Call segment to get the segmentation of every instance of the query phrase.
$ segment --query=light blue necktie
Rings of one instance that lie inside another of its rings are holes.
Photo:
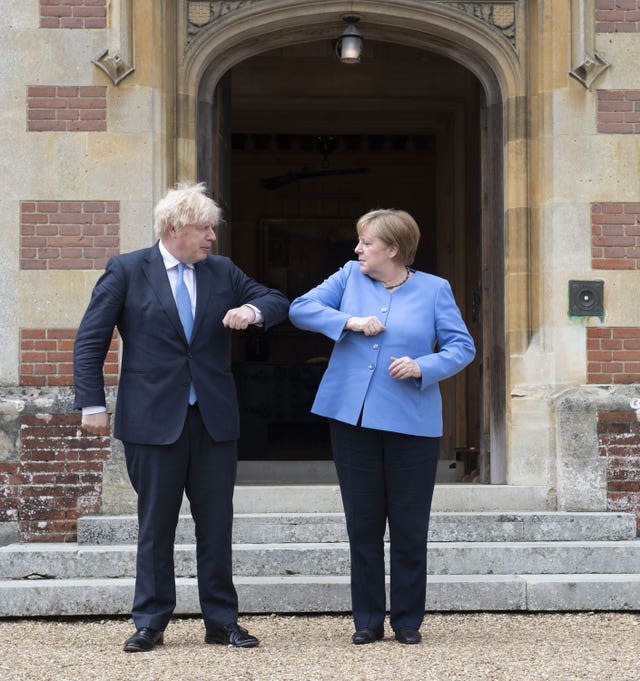
[[[176,286],[176,302],[179,316],[188,342],[190,343],[193,326],[193,318],[191,298],[188,290],[184,281],[184,275],[185,265],[182,263],[178,263],[178,278]],[[190,384],[189,404],[194,404],[197,400],[193,383]]]

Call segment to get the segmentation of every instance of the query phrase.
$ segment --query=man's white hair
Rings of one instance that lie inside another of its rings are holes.
[[[206,188],[205,182],[199,183],[183,183],[168,191],[165,197],[158,202],[154,210],[154,230],[157,237],[162,237],[171,225],[179,231],[189,224],[208,223],[214,226],[218,223],[221,211],[218,205],[205,194]]]

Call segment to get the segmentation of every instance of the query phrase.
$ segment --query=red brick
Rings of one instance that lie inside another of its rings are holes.
[[[640,492],[640,481],[628,480],[613,480],[608,482],[608,490],[613,493],[618,492]]]
[[[612,332],[614,338],[640,338],[640,327],[611,327]]]
[[[626,269],[636,269],[636,265],[633,261],[602,259],[597,259],[592,262],[592,269],[607,269],[611,270]]]
[[[29,111],[36,109],[52,109],[67,108],[67,102],[64,98],[59,98],[55,97],[37,97],[29,98],[27,102]]]
[[[28,86],[27,91],[27,95],[30,99],[32,97],[43,98],[51,98],[56,96],[56,86]]]
[[[79,116],[80,120],[106,120],[106,109],[83,109],[79,111]]]
[[[22,337],[29,339],[41,339],[46,337],[46,333],[44,329],[22,329],[21,332]]]
[[[70,17],[65,17],[60,19],[60,28],[67,29],[78,29],[85,28],[85,23],[82,18]]]
[[[57,6],[45,7],[41,7],[41,17],[66,17],[72,15],[72,7]]]
[[[106,17],[102,18],[85,18],[84,21],[85,28],[90,29],[101,29],[106,28]]]
[[[28,121],[27,131],[32,132],[45,132],[66,131],[66,123],[63,121],[51,121],[48,120],[44,121]]]
[[[92,98],[99,97],[106,98],[106,86],[80,86],[79,91],[80,97]]]

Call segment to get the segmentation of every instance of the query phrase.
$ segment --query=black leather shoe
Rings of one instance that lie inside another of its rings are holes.
[[[376,631],[369,629],[362,629],[355,632],[352,637],[352,643],[358,645],[367,644],[372,643],[383,638],[384,634],[383,630]]]
[[[155,646],[163,644],[163,631],[145,627],[143,627],[125,641],[124,648],[124,652],[147,652],[153,650]]]
[[[417,644],[421,642],[422,638],[420,633],[418,630],[410,628],[402,628],[395,631],[395,639],[403,644]]]
[[[219,628],[212,628],[206,629],[205,644],[224,644],[229,646],[247,648],[259,645],[259,640],[255,637],[249,634],[247,630],[235,623]]]

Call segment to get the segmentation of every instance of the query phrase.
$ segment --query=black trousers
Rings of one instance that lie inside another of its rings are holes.
[[[236,622],[238,615],[238,601],[232,578],[231,548],[232,540],[233,505],[232,501],[237,465],[237,441],[217,442],[211,439],[203,423],[198,406],[189,407],[184,427],[179,439],[171,445],[157,446],[124,443],[128,474],[138,497],[138,515],[139,529],[135,591],[132,615],[136,628],[147,627],[164,630],[176,605],[174,561],[174,539],[183,493],[187,494],[195,524],[198,586],[201,609],[206,627],[217,627]]]
[[[426,549],[430,510],[435,482],[439,449],[439,438],[420,437],[364,428],[332,420],[330,425],[332,448],[340,485],[350,545],[351,559],[351,586],[353,617],[356,630],[367,628],[377,631],[383,627],[386,607],[384,542],[385,525],[388,519],[390,538],[390,622],[394,630],[406,627],[419,629],[424,618],[425,608],[427,560]]]

